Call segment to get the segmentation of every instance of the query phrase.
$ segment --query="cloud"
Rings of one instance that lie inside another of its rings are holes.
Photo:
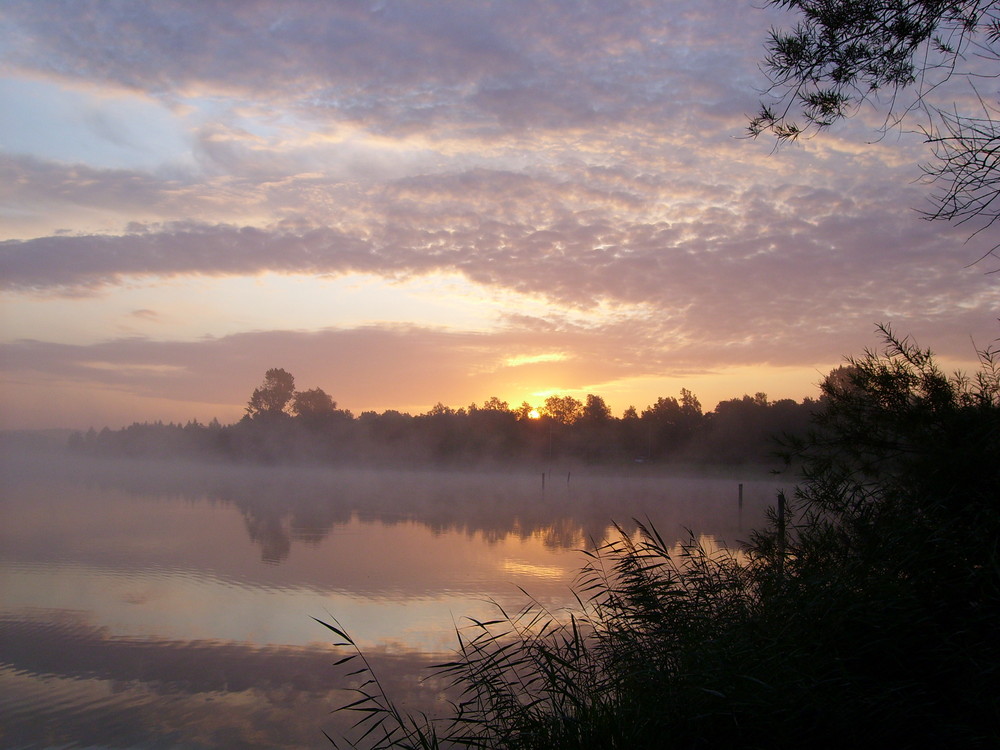
[[[401,3],[349,2],[322,4],[307,2],[180,3],[111,6],[87,0],[80,2],[8,2],[1,27],[8,67],[66,79],[97,81],[170,99],[202,96],[266,100],[322,117],[324,112],[386,134],[458,128],[499,132],[523,129],[616,124],[628,113],[658,114],[687,105],[689,95],[731,101],[730,76],[712,73],[736,69],[733,56],[757,54],[756,46],[742,30],[747,23],[766,29],[770,14],[726,2],[652,4],[639,0],[591,8],[568,2],[537,3],[519,0],[475,4],[430,0]]]
[[[139,745],[148,743],[277,747],[290,744],[307,746],[315,742],[321,727],[335,735],[348,733],[351,724],[329,715],[342,698],[335,681],[344,677],[330,667],[338,654],[326,646],[307,647],[281,646],[257,647],[229,641],[175,641],[159,638],[121,638],[70,613],[49,610],[45,622],[12,616],[6,619],[2,653],[5,662],[14,666],[7,686],[26,697],[19,711],[4,721],[10,736],[64,744],[76,742],[99,746],[122,742]],[[392,655],[375,646],[365,652],[394,693],[429,711],[438,709],[431,691],[412,690],[413,677],[427,667],[427,658],[398,646]],[[74,708],[56,708],[33,697],[52,690],[55,684]],[[47,725],[45,741],[40,738],[39,725]],[[324,638],[317,624],[317,641]]]
[[[482,398],[499,388],[501,371],[520,386],[549,378],[549,387],[573,388],[622,379],[758,364],[803,366],[853,351],[875,321],[892,320],[919,335],[984,338],[1000,304],[989,264],[963,268],[993,246],[995,232],[965,244],[962,229],[918,221],[912,209],[923,205],[928,193],[914,183],[924,146],[914,137],[867,143],[862,121],[773,155],[768,144],[740,139],[763,82],[757,68],[768,26],[784,22],[783,14],[725,0],[615,3],[410,1],[129,3],[9,0],[0,19],[4,73],[22,83],[39,82],[86,110],[87,147],[0,153],[0,288],[11,297],[98,294],[110,287],[189,277],[364,274],[389,281],[454,273],[491,292],[510,290],[548,303],[549,313],[533,320],[514,311],[489,334],[379,325],[308,332],[273,330],[188,342],[111,339],[83,348],[9,338],[2,353],[10,370],[170,399],[231,403],[269,366],[298,366],[324,388],[329,374],[351,392],[343,402],[380,405],[371,394],[393,391],[393,404]],[[170,133],[171,147],[128,163],[127,154],[153,148],[135,113],[155,113],[156,132]],[[170,337],[168,305],[142,301],[133,308],[155,307],[163,337]],[[119,162],[96,155],[94,138],[116,146]],[[393,374],[417,367],[413,382],[393,382]],[[589,312],[589,327],[567,323],[579,311]],[[511,356],[541,358],[504,369]],[[346,362],[315,351],[353,352]]]
[[[989,315],[997,300],[995,283],[980,268],[964,269],[959,232],[918,221],[897,207],[919,192],[900,189],[888,195],[860,187],[851,194],[798,184],[778,185],[765,193],[757,186],[735,184],[713,191],[697,181],[670,183],[630,171],[584,169],[573,179],[484,170],[401,179],[346,202],[337,227],[313,224],[308,218],[262,227],[187,221],[133,225],[127,234],[41,237],[0,243],[0,283],[9,291],[93,289],[137,276],[252,275],[264,272],[307,274],[372,274],[392,278],[457,271],[476,283],[546,298],[563,307],[591,308],[598,304],[650,306],[675,323],[684,323],[692,335],[725,322],[739,339],[754,332],[763,338],[790,324],[815,324],[830,317],[921,315],[932,306]]]

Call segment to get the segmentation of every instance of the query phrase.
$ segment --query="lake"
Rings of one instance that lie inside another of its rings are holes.
[[[329,746],[321,731],[339,733],[349,717],[331,710],[345,702],[343,673],[332,665],[345,652],[330,645],[334,636],[313,619],[336,620],[360,643],[393,697],[408,708],[433,710],[441,704],[443,686],[422,678],[427,665],[447,658],[466,617],[490,617],[494,602],[516,609],[530,596],[553,611],[572,602],[571,586],[588,550],[614,534],[612,518],[632,530],[631,518],[651,519],[664,537],[685,540],[689,528],[707,545],[735,545],[760,524],[779,484],[759,468],[713,475],[669,474],[641,465],[616,472],[558,469],[532,468],[455,472],[232,466],[142,461],[118,462],[8,452],[4,455],[0,507],[0,746],[7,748],[292,748]],[[738,484],[743,483],[744,507],[738,508]]]

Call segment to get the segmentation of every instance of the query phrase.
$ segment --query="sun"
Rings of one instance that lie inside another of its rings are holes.
[[[532,409],[527,415],[529,419],[539,419],[541,415],[537,409]]]

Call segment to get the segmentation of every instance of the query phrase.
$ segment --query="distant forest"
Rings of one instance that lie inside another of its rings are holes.
[[[601,395],[587,395],[585,402],[570,396],[551,396],[537,410],[526,402],[515,408],[495,397],[457,410],[439,403],[427,412],[415,416],[393,410],[366,411],[357,416],[342,408],[321,388],[297,391],[292,374],[276,367],[267,371],[263,382],[250,396],[243,419],[233,425],[222,425],[214,418],[209,424],[137,423],[117,431],[107,429],[72,433],[68,443],[73,450],[96,455],[147,457],[192,457],[233,462],[355,464],[396,466],[429,465],[453,466],[523,462],[543,464],[553,461],[584,464],[666,463],[733,464],[774,462],[780,435],[803,436],[819,402],[807,398],[800,404],[790,399],[769,400],[764,392],[723,401],[705,414],[696,395],[683,388],[678,398],[662,397],[641,411],[629,406],[621,417],[614,417]]]

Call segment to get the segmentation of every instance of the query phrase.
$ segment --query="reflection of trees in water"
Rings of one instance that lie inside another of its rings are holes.
[[[774,497],[774,482],[760,479],[685,477],[636,469],[625,475],[551,472],[543,490],[540,473],[462,472],[360,469],[354,470],[295,467],[231,466],[165,461],[70,460],[66,465],[45,464],[45,474],[61,471],[71,472],[75,480],[146,496],[181,497],[190,502],[225,503],[242,513],[249,538],[260,547],[262,559],[273,564],[286,560],[295,544],[320,544],[336,526],[348,524],[354,518],[366,523],[420,523],[436,533],[463,533],[495,544],[511,537],[523,540],[536,538],[551,549],[592,548],[606,538],[613,521],[628,531],[635,529],[633,519],[650,518],[663,533],[686,537],[685,526],[697,525],[693,530],[736,528],[737,482],[744,482],[747,508],[767,506]]]
[[[534,491],[525,496],[518,487],[482,491],[463,482],[453,486],[448,477],[421,477],[421,482],[415,485],[404,475],[391,478],[381,477],[377,485],[357,481],[356,477],[340,476],[343,485],[323,489],[310,485],[285,487],[280,490],[260,486],[232,489],[223,497],[215,497],[238,508],[243,516],[250,539],[260,546],[264,562],[277,563],[287,558],[294,542],[317,544],[326,538],[335,526],[347,524],[354,518],[366,523],[378,523],[389,526],[419,522],[435,534],[459,533],[477,537],[490,544],[500,543],[509,538],[524,540],[538,538],[550,549],[577,549],[588,545],[591,537],[602,538],[609,525],[607,510],[580,506],[572,509],[565,503],[545,503],[536,501]]]
[[[281,562],[287,558],[291,549],[292,541],[280,518],[272,517],[260,517],[245,511],[243,511],[244,521],[251,541],[260,545],[262,561],[275,564]]]
[[[681,480],[666,477],[635,479],[582,476],[559,488],[543,493],[535,478],[501,477],[494,475],[461,475],[433,472],[332,472],[323,488],[306,483],[283,487],[280,491],[257,485],[229,494],[227,500],[243,512],[252,539],[261,546],[263,558],[271,563],[285,559],[293,542],[320,543],[335,526],[349,523],[352,519],[391,526],[402,523],[420,523],[436,534],[461,533],[494,544],[513,538],[521,540],[538,539],[549,549],[593,549],[607,539],[615,521],[628,533],[636,531],[635,519],[651,518],[665,533],[687,538],[687,527],[701,526],[714,530],[738,527],[736,480]],[[761,507],[773,498],[773,484],[761,481],[745,483],[745,501]]]
[[[242,515],[250,540],[260,547],[262,561],[277,564],[288,558],[294,542],[316,545],[323,541],[335,526],[348,523],[353,515],[351,508],[338,497],[336,488],[308,484],[300,485],[283,483],[280,488],[269,482],[262,485],[229,487],[215,497],[237,508]]]
[[[557,520],[549,526],[536,532],[541,538],[546,547],[553,549],[579,548],[588,544],[587,536],[583,528],[571,519],[563,518]]]

